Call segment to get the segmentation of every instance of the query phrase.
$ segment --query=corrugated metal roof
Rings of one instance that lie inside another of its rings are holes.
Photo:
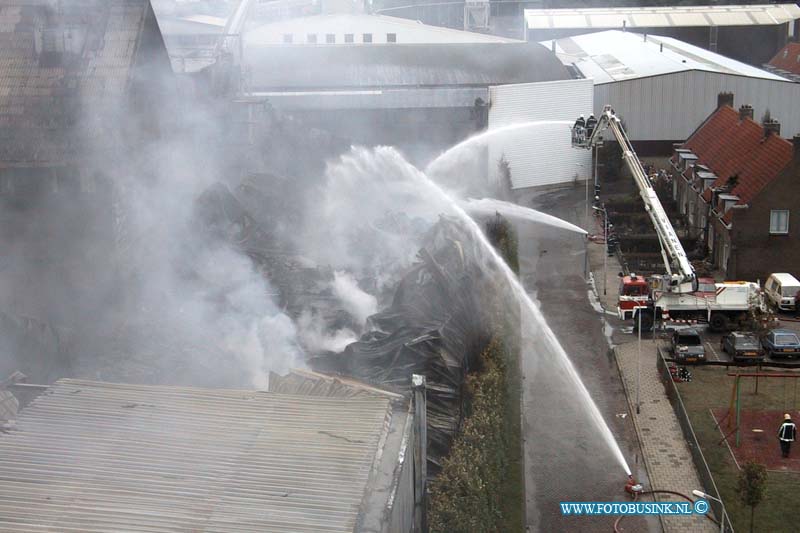
[[[116,384],[62,379],[24,409],[13,428],[0,435],[0,531],[18,532],[51,530],[91,532],[108,531],[196,531],[215,532],[353,531],[373,464],[380,459],[377,452],[388,431],[391,397],[370,394],[342,397],[330,393],[335,384],[326,384],[324,397],[266,392]]]
[[[149,0],[87,0],[58,7],[49,0],[4,0],[0,5],[0,162],[25,163],[60,163],[78,155],[76,135],[68,134],[81,117],[81,106],[89,103],[95,108],[101,106],[106,98],[119,96],[126,89],[139,35],[150,6]],[[60,53],[67,48],[70,53]]]
[[[585,77],[594,79],[596,84],[600,84],[672,73],[697,70],[783,81],[790,81],[775,74],[766,71],[669,37],[614,30],[608,30],[559,39],[555,41],[555,52],[564,65],[574,65]],[[542,46],[552,49],[553,41],[543,41]]]
[[[306,44],[308,34],[317,35],[317,43],[326,43],[326,35],[334,35],[336,44],[345,44],[345,34],[350,34],[356,44],[363,43],[363,34],[371,34],[372,41],[371,45],[387,43],[387,34],[394,34],[397,44],[500,43],[518,43],[523,41],[491,35],[428,25],[408,19],[381,15],[351,14],[324,14],[283,20],[262,25],[246,30],[245,41],[251,45],[263,45],[284,44],[284,35],[292,35],[294,45]]]
[[[596,8],[574,9],[525,9],[525,19],[529,29],[622,28],[623,24],[629,28],[644,27],[725,26],[775,25],[790,22],[800,17],[800,7],[791,3],[783,4],[686,6]]]
[[[483,44],[460,44],[422,45],[407,44],[368,46],[248,46],[243,54],[251,77],[249,85],[254,92],[313,90],[344,90],[370,88],[430,87],[445,86],[476,86],[570,79],[567,70],[554,55],[537,43],[514,43],[500,44],[487,43]]]

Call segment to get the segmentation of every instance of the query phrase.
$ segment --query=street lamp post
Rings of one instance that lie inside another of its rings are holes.
[[[603,214],[603,232],[605,245],[606,249],[604,254],[603,271],[603,294],[607,295],[607,267],[608,245],[608,220],[606,208],[603,203],[602,207],[592,206],[593,209]],[[599,197],[595,195],[595,201],[599,203]]]
[[[636,413],[640,415],[640,385],[641,363],[641,356],[642,352],[641,350],[642,334],[641,315],[639,315],[638,326],[638,346],[637,367],[636,390]],[[638,312],[641,313],[641,307]]]
[[[603,289],[604,297],[607,293],[607,268],[608,246],[608,218],[606,209],[603,203],[602,210],[604,218],[604,240],[605,244],[604,263],[604,270]]]
[[[724,504],[720,499],[699,490],[696,489],[692,490],[693,495],[694,495],[700,498],[711,499],[720,503],[721,507],[720,518],[720,532],[724,533],[724,525],[725,517]]]
[[[584,165],[581,163],[576,163],[576,166],[580,169],[578,172],[578,177],[585,178],[585,213],[586,229],[590,231],[589,216],[589,177],[584,175],[584,170],[583,172]]]

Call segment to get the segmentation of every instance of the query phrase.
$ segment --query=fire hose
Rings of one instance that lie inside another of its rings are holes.
[[[633,501],[636,502],[640,495],[669,494],[678,496],[692,503],[695,501],[685,494],[674,491],[663,489],[655,489],[647,491],[641,490],[641,485],[638,485],[638,489],[635,480],[629,476],[629,480],[625,487],[626,492],[629,492],[633,497]],[[621,515],[614,521],[614,533],[622,533],[623,530],[619,530],[619,524],[626,515]],[[713,524],[719,525],[719,522],[713,518],[709,514],[705,514],[706,518],[710,520]]]

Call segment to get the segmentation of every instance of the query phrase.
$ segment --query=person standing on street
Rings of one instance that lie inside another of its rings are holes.
[[[795,296],[795,318],[800,318],[800,290],[798,290]]]
[[[791,417],[788,413],[784,415],[784,421],[779,429],[778,434],[782,455],[783,458],[789,458],[791,444],[796,438],[796,424],[791,419]]]

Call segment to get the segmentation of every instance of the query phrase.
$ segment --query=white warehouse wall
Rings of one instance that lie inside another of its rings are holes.
[[[560,124],[547,124],[525,127],[491,137],[488,146],[489,175],[496,180],[498,163],[502,156],[509,161],[513,189],[557,185],[591,178],[591,154],[589,150],[576,149],[571,146],[571,126],[580,114],[588,115],[593,107],[594,84],[590,79],[546,82],[505,85],[490,87],[489,130],[531,121],[567,121]]]
[[[717,97],[720,92],[733,92],[735,108],[749,103],[754,109],[754,120],[759,121],[767,109],[781,124],[781,135],[788,138],[800,132],[800,84],[735,75],[700,71],[682,72],[596,85],[594,93],[595,114],[609,103],[624,121],[628,134],[632,141],[681,141],[686,139],[717,106]]]

